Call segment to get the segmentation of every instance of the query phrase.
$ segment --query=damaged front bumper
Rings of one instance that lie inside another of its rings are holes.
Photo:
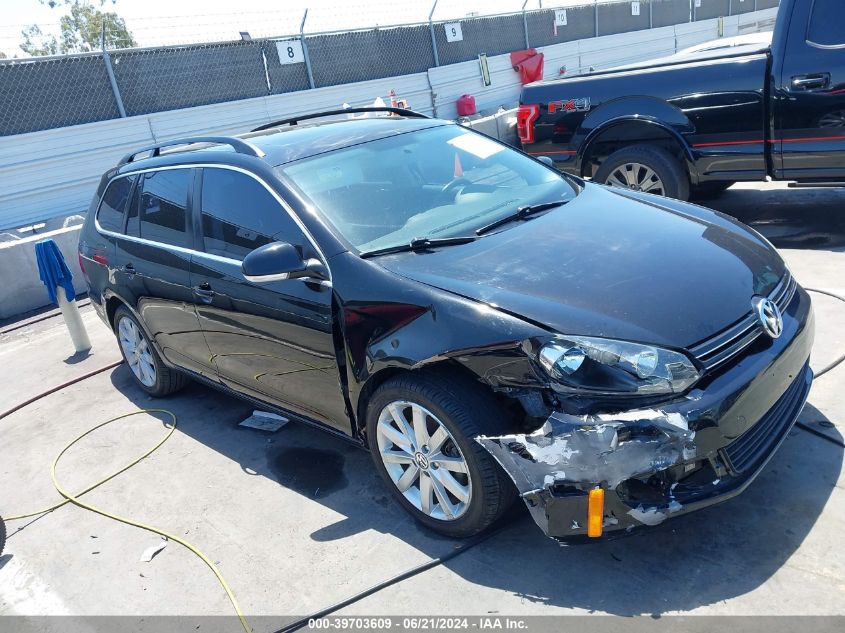
[[[813,377],[808,362],[813,336],[812,311],[808,301],[792,314],[789,335],[749,352],[742,360],[679,400],[661,408],[582,416],[554,411],[540,428],[531,433],[475,438],[509,474],[536,522],[548,536],[559,539],[587,536],[588,491],[598,487],[604,489],[603,534],[627,532],[637,527],[656,525],[669,518],[729,499],[743,491],[761,470],[785,438],[805,403]]]

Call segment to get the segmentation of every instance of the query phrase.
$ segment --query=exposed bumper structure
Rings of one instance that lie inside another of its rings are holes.
[[[603,529],[604,534],[656,525],[669,518],[729,499],[743,491],[762,469],[787,435],[806,401],[813,377],[807,361],[813,337],[813,317],[808,297],[803,291],[791,304],[785,323],[790,332],[751,353],[702,387],[660,409],[645,409],[581,417],[556,410],[534,433],[475,438],[510,475],[536,522],[548,536],[560,539],[586,536],[588,491],[599,486],[605,490]]]

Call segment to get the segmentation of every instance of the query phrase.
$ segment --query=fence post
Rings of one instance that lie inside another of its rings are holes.
[[[300,40],[303,51],[304,60],[310,87],[312,89],[316,88],[314,79],[307,45],[304,35],[304,26],[307,18],[308,10],[306,7],[300,26]]]
[[[528,49],[530,48],[528,29],[527,23],[526,10],[526,6],[529,0],[525,0],[522,6],[522,12],[524,32],[525,44],[525,48]]]
[[[127,116],[119,89],[108,52],[106,47],[105,36],[105,22],[103,22],[101,32],[101,47],[104,63],[118,111],[121,118],[126,118]]]
[[[731,16],[732,16],[732,4],[733,0],[729,0],[729,10],[728,15]]]
[[[598,4],[598,0],[594,0],[594,11],[595,33],[595,37],[599,37],[599,25]]]
[[[653,25],[653,8],[654,0],[648,0],[649,2],[649,29],[654,28]]]
[[[433,4],[430,11],[428,19],[430,31],[432,46],[435,67],[439,67],[440,63],[433,23],[433,15],[435,11],[437,4],[438,0],[434,0]]]

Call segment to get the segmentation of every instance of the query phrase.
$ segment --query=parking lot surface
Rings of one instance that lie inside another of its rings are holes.
[[[36,510],[60,500],[51,482],[50,467],[61,447],[97,423],[138,409],[165,408],[178,416],[174,435],[147,459],[84,497],[89,503],[184,536],[216,562],[248,616],[306,615],[453,549],[460,544],[421,528],[392,501],[364,451],[315,430],[290,423],[274,434],[237,426],[253,409],[243,402],[194,383],[171,398],[153,401],[132,384],[128,367],[122,364],[47,397],[0,420],[0,514],[7,516]],[[796,427],[758,479],[740,497],[626,538],[564,548],[544,536],[519,504],[501,531],[463,555],[347,606],[341,614],[600,614],[657,616],[662,614],[845,615],[845,502],[842,447]],[[232,607],[214,576],[192,553],[172,542],[149,562],[138,561],[144,551],[162,540],[156,535],[68,505],[42,516],[10,524],[6,552],[0,559],[0,615],[232,615]],[[740,184],[706,204],[746,221],[774,242],[803,286],[845,295],[845,190]],[[75,356],[60,318],[47,319],[0,335],[0,412],[54,385],[120,359],[114,337],[88,307],[83,314],[94,348],[89,356]],[[78,491],[136,458],[164,436],[163,415],[150,413],[123,419],[92,434],[66,453],[56,473],[63,486]],[[841,443],[845,421],[844,364],[816,380],[800,421]],[[830,296],[814,294],[817,332],[812,365],[818,371],[845,351],[845,305]],[[264,618],[257,630],[273,630]]]

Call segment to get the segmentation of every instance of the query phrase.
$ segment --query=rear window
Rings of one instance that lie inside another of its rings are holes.
[[[137,187],[127,225],[127,234],[136,235],[151,241],[183,247],[189,247],[189,238],[186,230],[188,190],[193,173],[193,169],[171,169],[146,173],[142,175]]]
[[[134,177],[122,177],[112,181],[107,187],[97,214],[97,221],[102,229],[114,232],[122,232],[124,213],[131,190]]]
[[[812,43],[823,46],[839,46],[845,44],[845,30],[842,25],[842,0],[814,0],[808,28],[807,40]]]

